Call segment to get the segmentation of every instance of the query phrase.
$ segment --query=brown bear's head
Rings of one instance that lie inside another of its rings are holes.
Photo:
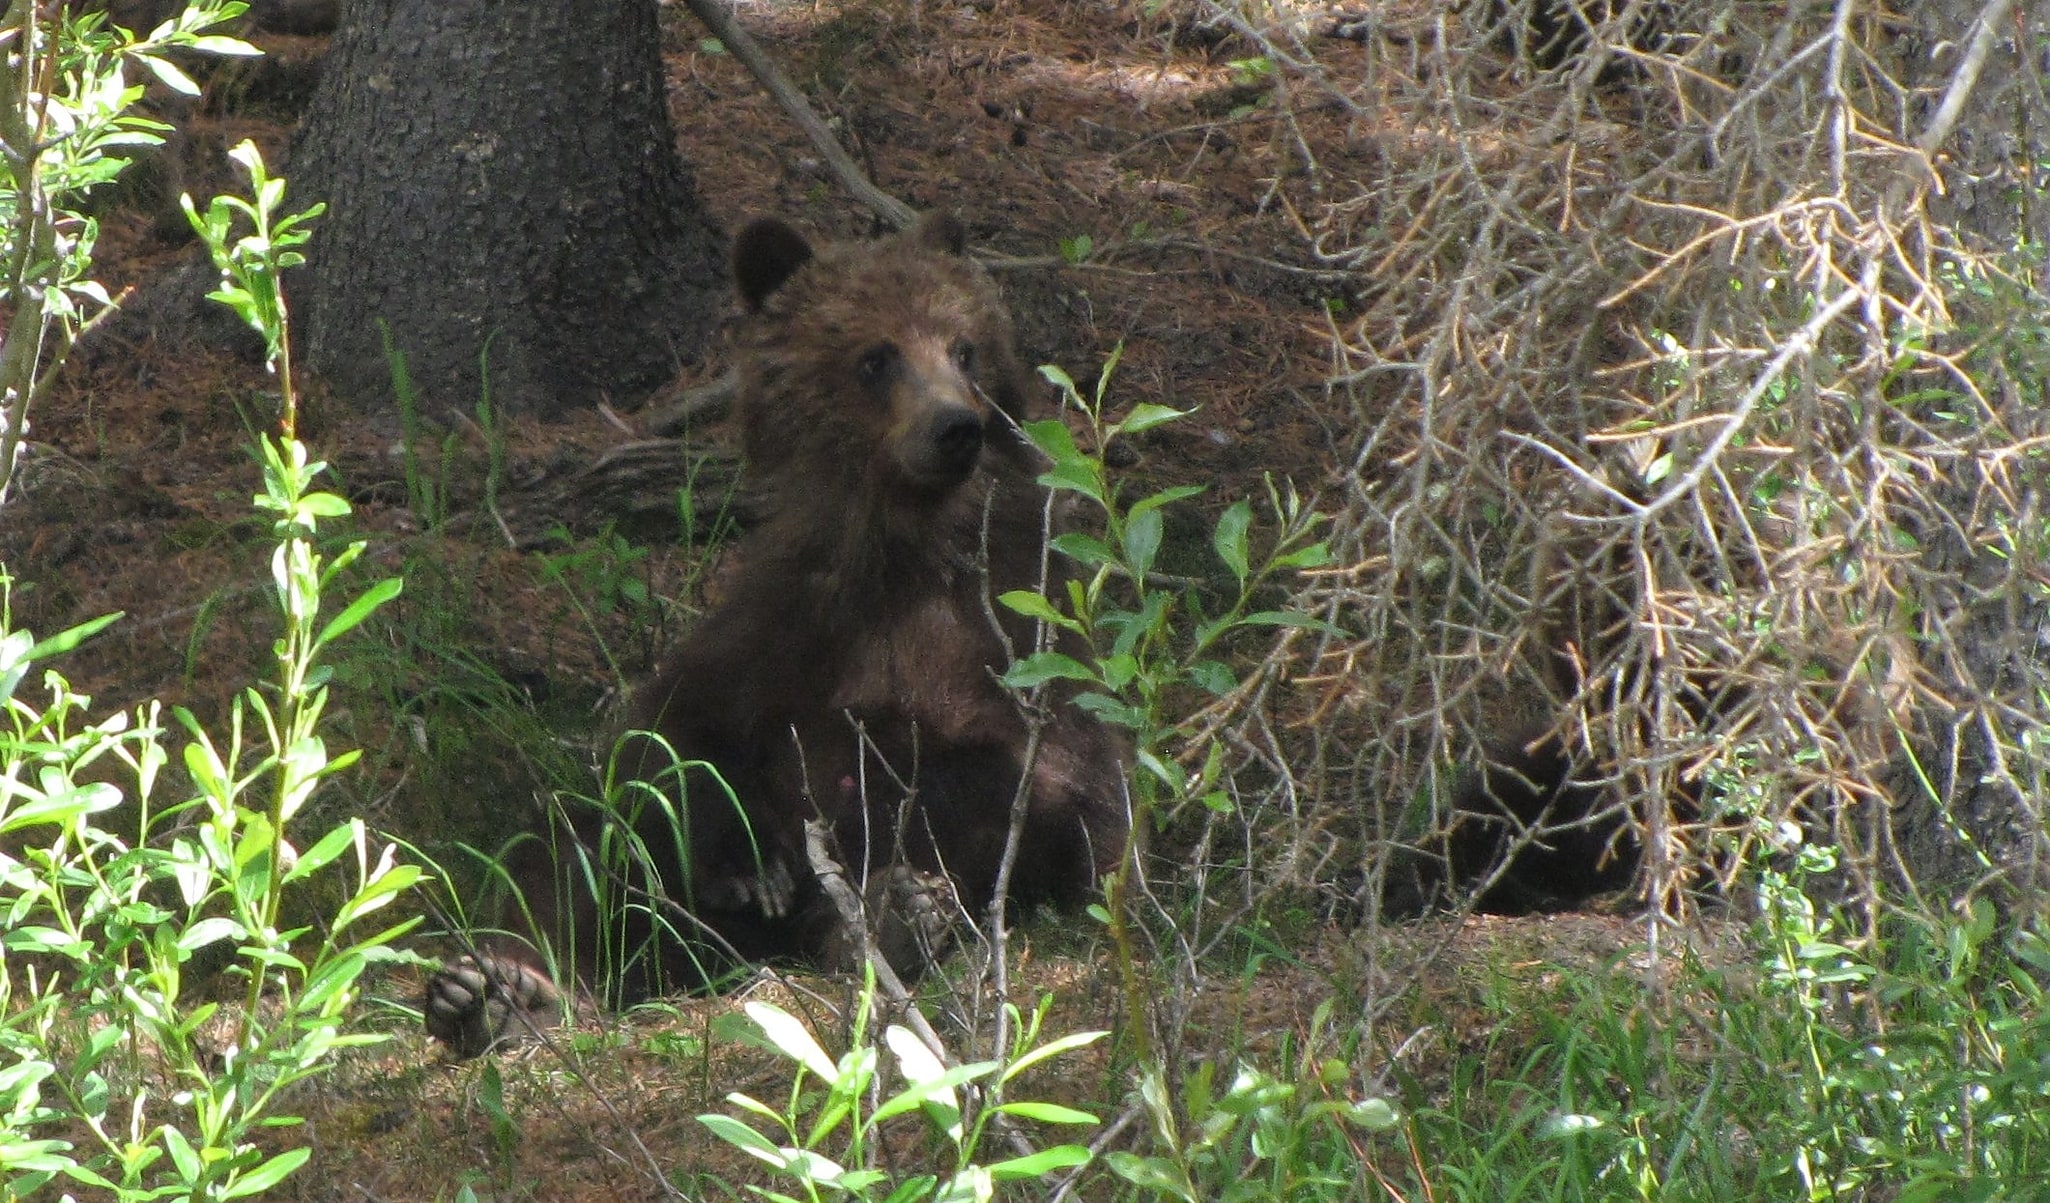
[[[749,318],[738,335],[741,416],[748,459],[755,471],[802,486],[806,478],[819,485],[833,472],[856,473],[906,499],[940,500],[972,477],[992,446],[1016,447],[1025,399],[1004,309],[988,277],[965,256],[965,230],[952,217],[928,217],[908,232],[867,244],[813,246],[802,234],[776,219],[758,219],[736,238],[733,273]]]

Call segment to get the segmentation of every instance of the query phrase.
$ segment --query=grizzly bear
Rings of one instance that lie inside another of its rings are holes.
[[[756,220],[737,237],[732,265],[744,313],[735,335],[740,429],[753,518],[717,602],[630,701],[613,814],[581,813],[510,856],[507,871],[523,889],[526,920],[573,963],[573,974],[615,1005],[662,991],[706,988],[740,962],[829,960],[845,934],[805,851],[804,821],[823,822],[850,877],[941,879],[975,916],[993,900],[1017,799],[1025,808],[1008,896],[1020,904],[1079,901],[1123,856],[1128,826],[1123,741],[1061,696],[1036,716],[998,678],[1013,658],[1034,650],[1037,628],[993,601],[1007,590],[1063,586],[1044,539],[1052,508],[1020,425],[1033,408],[1004,307],[987,275],[966,257],[964,228],[944,216],[871,244],[815,246],[779,220]],[[498,1036],[507,1014],[552,999],[530,945],[508,938],[450,965],[428,986],[428,1029],[468,1056]],[[630,857],[591,856],[601,843]]]

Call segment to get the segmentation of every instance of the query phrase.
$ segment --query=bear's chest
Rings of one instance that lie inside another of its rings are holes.
[[[991,706],[1010,707],[994,677],[1002,671],[1003,649],[992,630],[987,613],[949,596],[936,596],[906,608],[865,632],[848,656],[830,705],[834,711],[849,711],[862,716],[912,721],[931,735],[952,739],[984,725]]]

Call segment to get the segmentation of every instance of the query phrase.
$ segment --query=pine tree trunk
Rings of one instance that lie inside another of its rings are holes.
[[[1991,516],[2009,512],[2020,530],[2038,521],[2046,501],[2033,471],[2007,475],[1993,462],[1998,489],[1985,479],[1953,478],[1932,486],[1958,523],[1926,532],[1923,559],[1930,582],[1955,582],[1923,599],[1951,638],[1928,644],[1932,674],[1953,705],[1926,707],[1918,759],[1895,772],[1889,834],[1900,872],[1943,897],[1991,886],[1995,897],[2041,900],[2050,886],[2050,744],[2044,740],[2050,684],[2050,616],[2037,581],[1990,537],[1979,543],[1959,537]],[[2045,204],[2039,165],[2050,160],[2050,57],[2050,5],[2017,0],[1995,25],[1981,71],[1938,160],[1943,187],[1926,201],[1930,217],[1956,231],[1967,246],[1995,255],[2050,239],[2050,204]],[[1986,0],[1936,0],[1912,7],[1900,42],[1901,79],[1915,90],[1909,125],[1927,127],[1951,88]],[[1990,367],[1981,384],[2012,438],[2050,434],[2017,383]],[[2035,289],[2050,289],[2050,265],[2037,261]]]
[[[2050,238],[2050,205],[2043,202],[2040,165],[2050,160],[2050,6],[2035,0],[2016,0],[1996,27],[1981,73],[1955,130],[1945,146],[1940,168],[1945,188],[1928,202],[1931,216],[1992,248],[2012,248],[2023,235],[2042,247]],[[1905,83],[1918,88],[1917,119],[1926,123],[1941,102],[1985,0],[1933,0],[1907,8],[1913,23],[1905,43]],[[2050,286],[2050,274],[2038,274],[2038,286]]]
[[[469,412],[484,393],[502,410],[551,416],[598,402],[635,403],[697,356],[725,294],[719,237],[702,216],[688,169],[676,152],[661,69],[655,0],[562,0],[539,5],[490,0],[351,0],[294,151],[291,175],[298,199],[329,202],[292,293],[303,362],[360,411],[393,406],[394,397],[380,323],[405,358],[424,413]]]

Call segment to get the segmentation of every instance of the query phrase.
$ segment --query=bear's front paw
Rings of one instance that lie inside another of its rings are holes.
[[[943,874],[923,871],[899,862],[871,880],[866,899],[877,947],[895,971],[907,982],[918,979],[951,948],[965,917],[953,882]]]
[[[427,981],[423,1006],[427,1034],[449,1046],[458,1059],[471,1059],[507,1040],[517,1039],[541,1027],[552,1026],[558,1017],[560,994],[544,972],[516,959],[482,953],[449,961]]]

